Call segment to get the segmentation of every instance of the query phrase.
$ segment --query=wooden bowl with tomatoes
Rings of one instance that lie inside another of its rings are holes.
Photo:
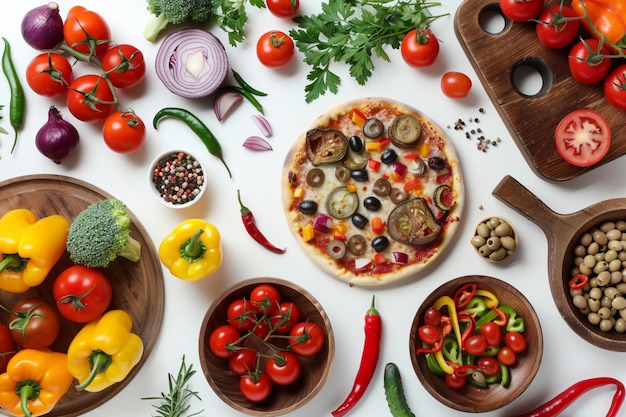
[[[221,294],[208,309],[202,323],[199,339],[199,356],[203,372],[210,386],[223,401],[236,410],[252,416],[277,416],[292,412],[311,400],[321,389],[326,381],[332,366],[334,357],[334,337],[331,324],[322,306],[308,291],[291,282],[276,278],[251,278],[238,283]]]
[[[409,343],[410,357],[417,377],[428,392],[441,403],[459,411],[476,413],[493,411],[507,405],[522,394],[533,380],[540,366],[543,350],[543,337],[539,320],[530,302],[513,286],[496,278],[480,275],[469,275],[450,280],[433,291],[418,309],[411,326]]]

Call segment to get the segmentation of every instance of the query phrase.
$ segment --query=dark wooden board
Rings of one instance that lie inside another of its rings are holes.
[[[144,352],[142,358],[126,379],[100,392],[93,393],[85,391],[79,392],[72,386],[47,417],[72,417],[79,416],[111,399],[125,387],[139,371],[151,352],[159,334],[164,308],[164,288],[162,268],[154,246],[149,235],[134,214],[129,213],[132,220],[131,235],[142,244],[141,259],[136,263],[120,258],[116,259],[103,271],[112,284],[113,298],[109,309],[123,309],[130,315],[133,321],[132,332],[140,336],[144,344]],[[69,177],[57,175],[30,175],[11,179],[0,183],[0,216],[10,210],[18,208],[28,208],[39,218],[55,214],[63,215],[70,223],[76,215],[90,204],[113,196],[92,185]],[[0,303],[8,308],[12,307],[16,301],[28,296],[38,296],[55,306],[52,290],[54,280],[59,273],[73,264],[67,252],[57,263],[48,276],[39,286],[33,288],[22,294],[14,294],[0,290]],[[62,319],[61,332],[51,347],[54,351],[65,352],[74,336],[83,325]],[[2,319],[6,319],[6,315],[2,315]]]
[[[598,167],[626,153],[626,113],[610,105],[603,97],[601,85],[584,85],[573,79],[570,75],[567,59],[569,48],[554,50],[545,47],[539,42],[535,30],[535,23],[529,22],[520,23],[507,20],[503,31],[497,34],[488,33],[481,27],[480,20],[484,12],[496,12],[501,14],[497,0],[465,0],[456,12],[454,25],[457,37],[488,94],[516,143],[533,170],[539,175],[553,181],[569,180]],[[604,159],[592,167],[582,168],[571,165],[561,158],[556,149],[554,134],[558,122],[568,113],[581,108],[593,109],[602,114],[611,125],[612,133],[612,146]],[[517,92],[512,81],[512,73],[521,64],[536,68],[540,72],[545,70],[549,76],[544,78],[544,88],[539,94],[528,96]],[[546,5],[558,4],[558,0],[546,0]],[[551,83],[545,83],[548,78],[552,78]]]

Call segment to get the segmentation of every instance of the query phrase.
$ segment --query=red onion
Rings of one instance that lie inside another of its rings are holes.
[[[48,120],[37,133],[35,141],[37,149],[45,156],[58,164],[72,155],[75,151],[79,143],[79,134],[76,128],[71,124],[63,119],[61,113],[57,110],[55,106],[51,106],[48,113]]]
[[[330,231],[332,227],[332,219],[321,212],[316,219],[313,226],[313,229],[321,232],[326,233],[330,232]]]
[[[196,28],[188,28],[171,33],[162,41],[155,59],[155,68],[158,76],[165,86],[173,93],[186,98],[199,98],[208,96],[219,88],[226,78],[228,71],[228,60],[224,46],[219,39],[207,31]]]
[[[36,49],[44,51],[57,49],[62,43],[64,39],[63,30],[63,21],[59,11],[59,6],[56,2],[51,2],[46,5],[39,6],[27,12],[22,21],[21,26],[22,35],[27,44]]]
[[[222,121],[230,111],[233,108],[241,102],[243,98],[239,93],[230,91],[224,91],[215,98],[214,104],[214,111],[218,121]]]
[[[271,126],[269,122],[266,118],[261,115],[253,114],[251,117],[253,121],[255,124],[263,134],[264,136],[269,137],[272,135],[272,130]]]
[[[263,151],[272,150],[272,146],[264,139],[258,136],[250,136],[243,142],[243,146],[249,149],[257,151]]]

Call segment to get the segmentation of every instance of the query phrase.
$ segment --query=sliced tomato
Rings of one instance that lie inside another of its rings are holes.
[[[562,157],[568,162],[573,165],[581,167],[585,167],[593,165],[600,161],[607,153],[610,147],[611,139],[611,133],[609,124],[598,112],[588,109],[580,109],[572,112],[565,116],[559,123],[556,129],[555,138],[557,150]]]

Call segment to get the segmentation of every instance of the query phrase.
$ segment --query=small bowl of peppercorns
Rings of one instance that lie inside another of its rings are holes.
[[[188,207],[200,200],[205,191],[204,176],[203,168],[200,160],[188,152],[181,150],[170,150],[159,155],[153,160],[150,166],[149,176],[150,188],[152,193],[158,201],[167,207],[178,209]]]

